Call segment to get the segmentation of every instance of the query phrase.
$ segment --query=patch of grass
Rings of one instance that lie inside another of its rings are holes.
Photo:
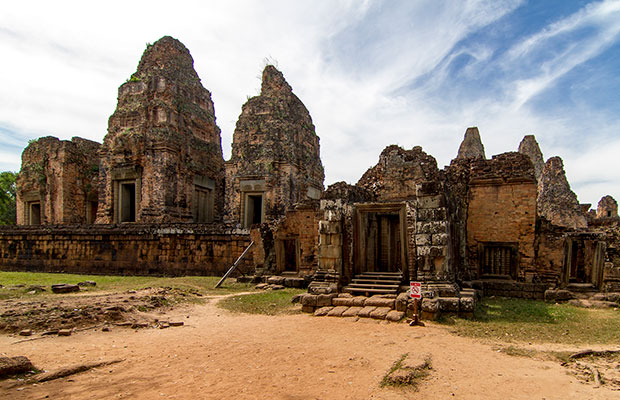
[[[450,327],[459,335],[493,339],[510,342],[517,341],[556,343],[580,343],[597,344],[618,343],[620,339],[620,312],[616,309],[587,309],[575,307],[567,304],[553,304],[532,300],[500,298],[487,298],[482,300],[472,319],[468,320],[451,317],[442,318],[439,322]]]
[[[221,307],[230,311],[242,313],[255,314],[275,315],[282,314],[291,314],[300,312],[299,306],[296,306],[291,303],[292,296],[306,292],[301,289],[289,289],[291,288],[276,291],[270,290],[253,294],[234,296],[222,300],[217,304]]]
[[[233,279],[226,280],[219,289],[214,289],[215,284],[219,281],[219,277],[192,276],[182,277],[125,276],[89,275],[54,273],[9,272],[0,271],[0,284],[5,287],[0,289],[0,299],[31,297],[51,294],[51,285],[61,283],[76,284],[80,282],[90,280],[95,281],[97,285],[93,287],[83,287],[81,291],[94,292],[135,290],[151,287],[167,287],[177,289],[191,293],[204,295],[237,293],[254,289],[252,285],[243,283],[238,283]],[[34,294],[27,294],[31,285],[45,286],[47,291]],[[24,288],[8,289],[18,285],[24,285]]]
[[[422,364],[413,366],[403,365],[409,353],[404,353],[392,366],[382,379],[380,387],[392,386],[395,387],[409,387],[416,388],[420,381],[425,378],[430,374],[431,366],[431,358],[427,356]]]
[[[511,346],[500,347],[496,350],[509,356],[531,358],[539,360],[548,361],[557,361],[563,363],[570,362],[569,356],[574,352],[566,351],[545,351],[533,349],[527,349],[516,346],[509,345]]]

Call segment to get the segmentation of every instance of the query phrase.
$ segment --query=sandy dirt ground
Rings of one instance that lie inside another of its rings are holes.
[[[75,333],[68,337],[49,336],[43,339],[16,343],[21,337],[0,334],[0,356],[27,356],[39,369],[52,370],[76,364],[121,359],[120,363],[44,383],[15,386],[15,381],[0,381],[0,399],[259,399],[500,399],[620,399],[620,392],[580,382],[557,362],[510,356],[499,352],[492,344],[453,335],[443,327],[431,324],[421,327],[362,319],[358,321],[301,314],[274,317],[255,315],[234,314],[216,307],[216,299],[210,299],[206,304],[185,306],[169,311],[162,319],[185,321],[184,326],[165,329],[132,329],[113,326],[110,331],[88,330]],[[407,388],[380,388],[380,380],[403,353],[420,358],[428,354],[432,360],[432,369],[427,379],[421,382],[417,391]]]

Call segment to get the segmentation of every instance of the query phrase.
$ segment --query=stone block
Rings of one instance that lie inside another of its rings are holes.
[[[405,315],[405,312],[401,311],[397,311],[391,310],[393,311],[388,312],[385,319],[389,321],[396,322],[397,322],[403,319]]]
[[[302,278],[288,277],[284,279],[284,286],[287,287],[297,288],[301,288],[304,286],[305,282],[306,281]]]
[[[334,293],[330,294],[319,294],[317,297],[316,306],[319,307],[328,306],[332,306],[332,299],[336,297],[338,295]]]
[[[368,306],[385,307],[392,309],[394,308],[395,300],[393,299],[385,298],[377,296],[374,296],[367,298],[364,304],[364,306]]]
[[[544,292],[544,297],[545,301],[566,301],[574,298],[574,296],[570,291],[561,289],[549,289]]]
[[[474,298],[472,297],[461,297],[459,301],[459,312],[472,313],[474,312],[476,303]]]
[[[358,315],[359,317],[368,318],[370,317],[371,312],[375,311],[378,308],[375,306],[364,306],[358,313]]]
[[[285,281],[285,278],[281,276],[272,276],[268,278],[267,277],[266,283],[270,284],[271,285],[284,285]]]
[[[318,308],[314,311],[314,315],[317,316],[325,316],[335,307],[327,306],[325,307]]]
[[[395,307],[396,311],[406,312],[407,304],[410,298],[409,294],[405,292],[399,294],[397,298],[395,303]]]
[[[433,196],[422,196],[417,198],[418,208],[423,209],[436,208],[444,206],[444,199],[442,195],[435,195]]]
[[[374,319],[378,319],[383,320],[387,318],[388,313],[393,310],[389,307],[377,307],[376,309],[370,312],[369,316]]]
[[[337,297],[342,298],[350,298],[355,297],[350,293],[341,293],[337,295],[339,296]]]
[[[424,311],[431,313],[438,312],[439,310],[439,299],[423,298],[421,304],[421,310]]]
[[[302,306],[309,306],[316,307],[317,305],[317,301],[318,295],[306,294],[300,298]]]
[[[350,298],[344,298],[338,297],[332,299],[332,305],[335,306],[345,306],[349,307],[354,306],[354,302],[352,297]]]
[[[335,306],[337,307],[333,307],[333,309],[329,311],[327,315],[330,316],[337,317],[341,317],[344,312],[348,310],[349,307],[345,306]]]
[[[51,289],[53,293],[66,293],[77,292],[81,289],[78,285],[70,284],[55,284],[51,286]]]
[[[433,243],[432,242],[431,234],[416,234],[415,236],[415,240],[416,246],[429,246]]]
[[[13,358],[1,356],[0,359],[0,379],[10,375],[23,374],[27,373],[34,369],[33,365],[27,357],[21,356],[11,357]]]
[[[367,299],[365,296],[357,296],[352,299],[352,306],[357,306],[364,307],[365,303]]]
[[[440,297],[439,300],[439,307],[440,311],[447,312],[454,312],[458,313],[460,300],[458,297]]]
[[[342,247],[337,245],[323,245],[319,247],[319,257],[330,258],[337,259],[341,257],[342,253]]]
[[[354,307],[349,307],[346,311],[342,313],[342,317],[353,317],[358,316],[358,314],[363,308],[364,307],[352,306]]]
[[[432,245],[437,246],[442,246],[447,244],[448,240],[448,235],[445,233],[435,233],[437,234],[432,234]]]

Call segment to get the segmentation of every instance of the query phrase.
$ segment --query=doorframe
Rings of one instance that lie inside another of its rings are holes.
[[[374,271],[374,266],[367,266],[367,256],[366,252],[368,248],[367,238],[364,233],[367,226],[367,215],[370,213],[394,214],[399,215],[401,255],[401,267],[404,274],[408,267],[407,252],[406,227],[406,207],[405,203],[354,203],[353,230],[353,274],[356,275],[363,272],[368,272],[371,267]]]

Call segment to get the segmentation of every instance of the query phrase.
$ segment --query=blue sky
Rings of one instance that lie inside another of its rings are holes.
[[[620,200],[620,56],[620,0],[596,1],[545,0],[411,1],[178,1],[173,8],[167,1],[123,2],[113,0],[104,3],[78,2],[11,2],[0,14],[0,50],[2,57],[0,80],[0,170],[19,170],[21,152],[30,139],[50,135],[66,139],[79,136],[102,142],[108,119],[116,106],[117,88],[134,72],[146,44],[168,34],[179,39],[189,48],[204,86],[212,92],[225,158],[229,158],[233,129],[243,103],[260,89],[260,72],[267,61],[276,64],[310,111],[321,141],[321,153],[326,172],[326,185],[343,179],[354,184],[367,168],[375,164],[383,147],[395,143],[407,148],[419,145],[436,158],[441,168],[455,156],[467,126],[479,126],[487,156],[517,149],[524,134],[535,134],[545,158],[558,155],[563,158],[567,175],[581,202],[596,203],[606,193]]]

